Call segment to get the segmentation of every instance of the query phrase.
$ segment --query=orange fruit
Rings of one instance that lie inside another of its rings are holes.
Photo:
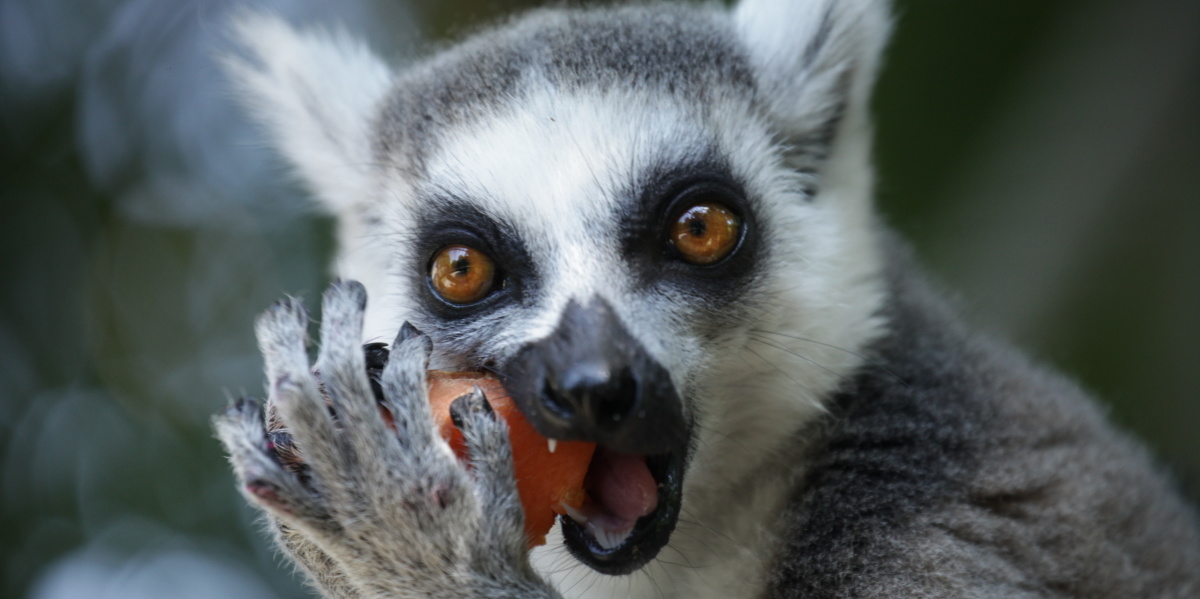
[[[556,514],[566,514],[564,504],[578,510],[587,498],[583,484],[596,444],[574,441],[558,441],[552,453],[547,438],[540,435],[524,417],[497,378],[488,373],[435,371],[427,372],[430,403],[436,426],[460,460],[467,461],[467,452],[462,433],[451,422],[449,405],[457,398],[468,393],[478,384],[495,413],[505,419],[509,429],[517,488],[524,511],[526,533],[530,548],[544,544],[546,534],[554,524]]]

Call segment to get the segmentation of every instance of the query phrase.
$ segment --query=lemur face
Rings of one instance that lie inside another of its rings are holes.
[[[487,367],[501,375],[529,420],[548,438],[596,441],[601,447],[587,483],[594,501],[579,519],[562,519],[566,544],[577,557],[602,572],[623,573],[639,567],[669,541],[685,497],[688,458],[696,451],[724,445],[713,437],[741,433],[726,422],[768,418],[777,408],[740,397],[756,384],[750,374],[767,380],[800,374],[795,360],[780,360],[780,349],[795,342],[779,324],[781,305],[795,306],[789,295],[823,289],[824,263],[802,259],[834,253],[825,210],[806,195],[806,181],[790,169],[749,94],[729,92],[704,105],[655,91],[536,89],[498,113],[456,124],[440,135],[434,152],[424,155],[420,177],[397,171],[409,191],[395,237],[407,240],[393,255],[411,321],[432,337],[441,359],[457,367]],[[809,301],[816,319],[832,294]],[[792,402],[803,402],[805,382],[792,386]]]
[[[818,78],[806,89],[812,108],[784,119],[735,23],[719,10],[659,8],[539,14],[466,43],[404,72],[384,88],[361,132],[370,152],[360,152],[356,136],[337,132],[345,147],[338,170],[308,175],[338,216],[342,246],[338,259],[340,275],[364,281],[370,293],[367,337],[389,339],[405,320],[432,337],[436,367],[489,369],[501,376],[531,424],[550,439],[590,440],[600,445],[586,482],[593,506],[561,524],[567,547],[582,562],[603,573],[626,573],[643,566],[670,542],[683,514],[720,514],[805,420],[820,410],[820,402],[858,362],[858,350],[874,335],[880,283],[871,242],[865,145],[834,141],[846,105],[841,77]],[[312,137],[326,141],[336,112],[315,122]],[[290,154],[296,163],[325,166],[298,148]],[[255,93],[270,97],[277,92],[265,83]],[[338,99],[357,107],[358,95]]]
[[[769,137],[745,101],[726,104],[740,119],[687,107],[667,95],[620,92],[538,90],[500,115],[467,123],[448,132],[425,163],[425,173],[413,196],[410,244],[399,259],[413,307],[409,318],[432,337],[442,358],[460,365],[489,368],[501,375],[528,419],[548,438],[595,441],[601,447],[588,482],[594,501],[578,521],[564,518],[564,533],[574,553],[603,572],[624,572],[641,565],[666,543],[681,509],[685,462],[695,439],[699,391],[712,383],[706,374],[731,357],[748,327],[767,311],[764,283],[770,264],[770,223],[763,223],[762,166],[739,160],[734,148],[769,144]]]

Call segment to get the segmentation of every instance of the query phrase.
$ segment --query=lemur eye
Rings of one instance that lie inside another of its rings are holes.
[[[453,304],[469,304],[483,299],[493,288],[496,277],[495,265],[491,258],[479,250],[463,245],[451,245],[442,248],[436,253],[430,265],[429,275],[432,287],[436,294],[446,301]]]
[[[670,226],[668,233],[669,240],[685,261],[695,265],[707,265],[716,263],[730,254],[740,241],[742,223],[738,216],[724,205],[714,202],[702,202],[693,205],[682,212]]]

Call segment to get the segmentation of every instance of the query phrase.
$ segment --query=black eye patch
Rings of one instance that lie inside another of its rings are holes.
[[[699,155],[695,160],[672,164],[659,164],[648,168],[626,192],[624,204],[616,217],[618,230],[622,231],[623,256],[640,288],[699,294],[720,303],[731,302],[741,295],[758,270],[762,251],[756,213],[757,201],[746,194],[742,183],[733,176],[727,161],[711,151]],[[721,259],[701,264],[685,258],[671,239],[672,227],[689,208],[702,203],[714,203],[727,210],[737,224],[736,238]]]
[[[433,315],[444,320],[455,320],[478,315],[505,304],[520,303],[538,287],[539,276],[527,247],[511,224],[484,211],[475,203],[459,197],[443,193],[426,196],[419,203],[422,209],[412,234],[415,238],[414,250],[403,267],[414,284],[409,288],[421,291],[421,304]],[[430,285],[430,264],[441,249],[453,246],[467,246],[489,256],[495,267],[495,281],[492,292],[478,301],[463,305],[447,301]]]

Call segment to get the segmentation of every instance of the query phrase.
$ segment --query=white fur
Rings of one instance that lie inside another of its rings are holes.
[[[827,107],[842,74],[849,73],[851,112],[864,112],[890,26],[886,0],[742,0],[734,10],[734,20],[740,38],[744,41],[757,72],[760,85],[769,93],[772,113],[791,133],[804,132]],[[810,41],[820,34],[823,23],[827,23],[826,45],[815,54],[808,52]]]
[[[234,56],[227,57],[226,63],[255,114],[275,137],[274,141],[321,200],[337,213],[371,200],[370,174],[374,169],[371,145],[371,124],[394,80],[389,68],[363,45],[343,32],[314,31],[300,34],[278,18],[250,13],[243,15],[236,23],[236,32],[251,54],[248,60]]]
[[[394,82],[392,70],[362,43],[340,29],[299,32],[278,17],[245,11],[234,22],[234,33],[249,55],[228,54],[223,60],[242,98],[273,139],[273,145],[281,151],[320,202],[320,207],[333,214],[347,214],[379,203],[376,166],[371,145],[373,122]],[[341,247],[334,271],[341,277],[372,282],[377,287],[385,278],[387,256],[380,244],[369,243],[370,235],[361,218],[339,218],[337,224]],[[368,318],[367,330],[379,333],[389,327]],[[386,295],[380,294],[377,304],[386,303]]]

